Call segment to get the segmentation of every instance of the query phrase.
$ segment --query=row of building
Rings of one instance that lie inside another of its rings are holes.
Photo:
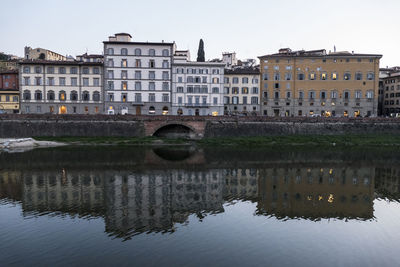
[[[104,41],[104,50],[102,55],[92,55],[84,54],[75,58],[67,57],[48,50],[25,48],[25,58],[18,61],[18,71],[4,71],[0,76],[1,88],[0,110],[17,113],[90,114],[177,115],[231,115],[236,114],[274,116],[350,116],[348,117],[386,115],[400,112],[400,79],[400,71],[395,75],[396,69],[379,70],[380,55],[320,50],[306,51],[293,51],[289,49],[280,49],[278,53],[259,57],[259,65],[254,59],[243,62],[236,59],[236,53],[224,53],[222,59],[203,62],[191,61],[189,50],[177,50],[175,43],[163,42],[142,42],[132,41],[132,35],[125,33],[118,33]]]

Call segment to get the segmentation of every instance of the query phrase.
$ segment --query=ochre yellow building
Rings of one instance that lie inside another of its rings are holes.
[[[269,116],[347,116],[351,117],[364,116],[377,116],[379,72],[379,61],[382,56],[374,54],[358,54],[346,52],[338,52],[326,53],[326,50],[300,51],[293,51],[289,48],[279,49],[279,53],[259,57],[260,61],[260,72],[261,106],[262,114]]]

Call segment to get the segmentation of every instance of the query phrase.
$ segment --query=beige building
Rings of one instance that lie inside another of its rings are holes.
[[[260,72],[258,68],[248,67],[250,68],[245,68],[225,69],[224,86],[224,114],[241,114],[258,115],[260,112],[260,95],[259,84]]]
[[[89,55],[83,55],[78,57],[80,61],[59,61],[37,60],[25,60],[20,62],[21,113],[44,113],[67,114],[95,114],[104,112],[102,83],[103,81],[103,67],[102,56],[93,57]]]
[[[24,50],[24,59],[36,60],[38,59],[43,60],[62,61],[66,60],[68,59],[64,56],[55,52],[42,48],[37,48],[33,49],[30,47],[25,47]]]
[[[347,117],[368,116],[377,116],[379,71],[379,61],[382,56],[373,54],[358,54],[346,52],[338,52],[326,53],[326,50],[296,51],[287,48],[280,49],[278,53],[259,57],[260,61],[261,80],[260,84],[261,92],[261,106],[263,115],[272,116],[343,116]]]

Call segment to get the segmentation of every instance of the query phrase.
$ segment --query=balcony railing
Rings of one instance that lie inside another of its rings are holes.
[[[185,107],[208,107],[211,105],[207,103],[187,103],[186,102]]]

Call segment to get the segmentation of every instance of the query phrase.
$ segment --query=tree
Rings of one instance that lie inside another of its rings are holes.
[[[197,57],[197,62],[205,62],[205,56],[204,47],[204,43],[202,39],[200,39]]]
[[[5,54],[0,52],[0,60],[9,60],[9,56]]]

